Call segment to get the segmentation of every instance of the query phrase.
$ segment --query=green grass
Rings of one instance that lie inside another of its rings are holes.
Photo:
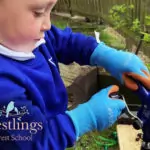
[[[57,20],[52,19],[51,21],[52,23],[53,24],[57,27],[63,29],[69,25],[68,21],[66,20],[61,19]]]
[[[116,125],[115,125],[110,128],[104,131],[100,132],[95,131],[91,132],[90,132],[86,134],[81,137],[73,148],[69,148],[65,150],[86,150],[84,149],[89,150],[102,150],[105,148],[101,146],[98,144],[101,143],[102,143],[104,142],[100,140],[99,137],[100,136],[105,137],[103,138],[113,139],[115,138],[111,135],[115,132],[116,132]],[[118,144],[114,145],[114,146],[109,148],[109,150],[118,150]],[[97,143],[98,141],[99,143]]]
[[[75,22],[65,19],[60,19],[60,18],[58,19],[54,18],[56,19],[52,19],[52,24],[53,24],[59,28],[63,29],[68,26],[70,26],[74,32],[80,32],[86,35],[96,36],[94,34],[94,30],[97,30],[95,31],[100,32],[100,40],[106,43],[106,44],[118,49],[124,49],[125,47],[125,45],[118,41],[120,40],[119,38],[117,39],[108,33],[102,30],[106,28],[105,27],[104,25],[100,26],[93,25],[93,26],[89,24],[84,24],[80,22],[79,23]]]
[[[100,37],[101,41],[105,42],[106,44],[117,49],[125,49],[125,44],[121,42],[119,37],[114,37],[110,34],[107,32],[106,33],[103,29],[103,31],[101,31]]]

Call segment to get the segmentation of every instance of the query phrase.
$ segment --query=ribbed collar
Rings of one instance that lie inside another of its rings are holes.
[[[34,56],[33,52],[23,52],[19,51],[21,52],[10,50],[12,49],[7,48],[0,44],[0,54],[6,56],[15,60],[22,61],[24,61],[35,58],[35,54]],[[46,43],[45,42],[45,39],[43,39],[45,38],[41,39],[35,44],[35,48],[36,48],[42,44]]]

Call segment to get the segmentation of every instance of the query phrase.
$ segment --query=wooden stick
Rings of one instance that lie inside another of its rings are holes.
[[[132,125],[123,125],[119,124],[118,126],[117,124],[117,129],[118,139],[120,150],[140,150],[142,142],[142,139],[139,138],[138,142],[137,140],[138,136],[136,136],[140,133],[142,133],[142,130],[135,130]]]

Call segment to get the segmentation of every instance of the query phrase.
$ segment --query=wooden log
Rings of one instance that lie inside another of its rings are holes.
[[[135,130],[132,125],[119,125],[121,124],[117,125],[117,129],[118,139],[120,150],[140,150],[142,142],[142,139],[140,139],[137,141],[138,136],[136,136],[140,133],[142,133],[142,130]]]

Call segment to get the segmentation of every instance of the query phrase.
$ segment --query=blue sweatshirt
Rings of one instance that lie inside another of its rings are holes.
[[[67,93],[66,89],[60,76],[58,62],[66,64],[72,63],[74,61],[82,65],[88,65],[91,54],[98,44],[94,38],[85,36],[79,33],[73,33],[69,27],[64,30],[57,29],[56,27],[52,26],[51,30],[45,32],[45,39],[46,43],[39,46],[33,51],[35,58],[24,61],[20,61],[7,57],[3,55],[0,55],[0,88],[0,150],[5,150],[63,150],[67,147],[73,146],[76,140],[74,126],[71,120],[66,114],[68,100]]]

